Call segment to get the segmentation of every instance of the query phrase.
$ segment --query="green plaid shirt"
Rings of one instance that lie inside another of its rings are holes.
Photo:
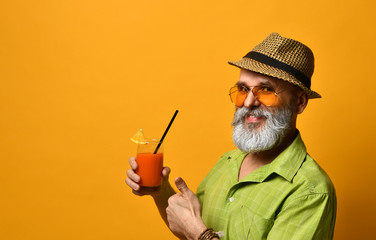
[[[312,158],[307,154],[305,146],[299,134],[291,145],[280,154],[272,163],[262,166],[245,177],[238,182],[238,172],[246,153],[236,150],[224,154],[199,186],[197,191],[197,195],[202,205],[202,218],[207,226],[224,233],[223,239],[232,239],[236,240],[251,239],[255,240],[262,239],[321,239],[332,239],[333,235],[336,215],[336,196],[333,184],[328,176]]]

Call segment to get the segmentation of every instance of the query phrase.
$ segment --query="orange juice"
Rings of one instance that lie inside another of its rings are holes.
[[[138,166],[136,173],[140,176],[141,180],[139,184],[144,187],[156,187],[161,185],[162,176],[163,160],[163,153],[155,153],[157,154],[149,153],[138,153],[136,159]]]

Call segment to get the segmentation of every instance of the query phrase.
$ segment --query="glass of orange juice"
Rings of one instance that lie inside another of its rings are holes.
[[[140,183],[141,189],[147,191],[154,191],[158,190],[158,189],[161,184],[162,180],[163,158],[163,147],[159,140],[153,139],[146,139],[138,143],[137,156],[136,161],[138,165],[136,172],[140,177]],[[158,151],[156,153],[155,151],[159,145]]]

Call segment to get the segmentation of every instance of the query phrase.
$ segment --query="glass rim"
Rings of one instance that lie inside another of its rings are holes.
[[[157,139],[153,138],[144,138],[144,140],[139,142],[139,144],[144,144],[157,143],[161,143],[161,141]]]

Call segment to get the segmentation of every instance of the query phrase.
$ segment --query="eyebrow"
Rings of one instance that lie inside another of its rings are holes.
[[[258,85],[256,86],[262,86],[273,87],[273,86],[270,82],[266,81],[264,82],[262,82]],[[244,87],[250,88],[249,87],[245,82],[239,81],[234,85]]]

